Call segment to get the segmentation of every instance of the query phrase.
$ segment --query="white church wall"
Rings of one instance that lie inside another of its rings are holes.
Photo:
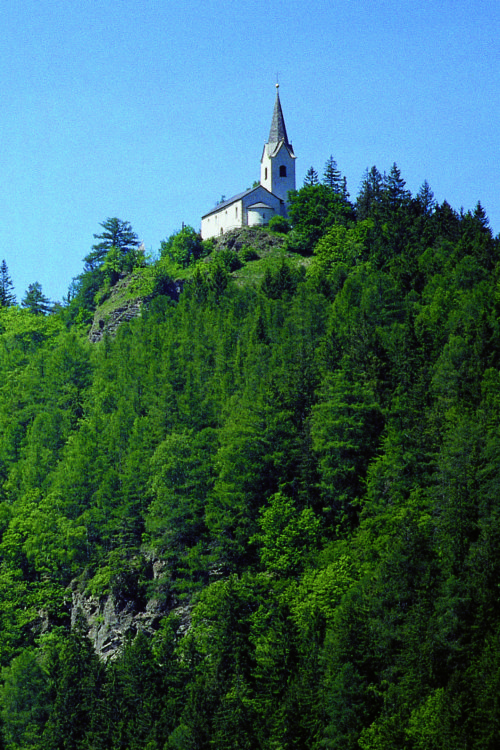
[[[241,200],[228,204],[219,211],[210,214],[202,218],[201,227],[201,234],[203,240],[223,234],[232,229],[238,228],[242,226],[243,207]]]

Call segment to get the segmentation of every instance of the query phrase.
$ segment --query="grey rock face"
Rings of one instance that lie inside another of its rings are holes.
[[[148,601],[143,612],[139,610],[134,600],[124,600],[111,593],[104,597],[100,598],[82,593],[78,591],[72,591],[71,626],[75,627],[78,622],[83,626],[93,644],[96,653],[104,660],[112,658],[117,654],[127,636],[136,634],[140,630],[151,636],[158,628],[161,620],[167,613],[165,607],[155,600]]]

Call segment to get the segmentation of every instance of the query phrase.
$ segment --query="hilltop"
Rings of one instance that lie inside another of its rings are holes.
[[[227,258],[229,275],[241,286],[261,284],[267,272],[271,271],[284,259],[293,266],[308,266],[309,260],[285,249],[286,235],[270,231],[263,228],[241,228],[230,231],[211,243],[211,253],[204,258],[201,265],[205,274],[209,273],[211,262],[216,263],[219,257]],[[192,269],[175,268],[171,270],[172,277],[168,277],[159,285],[154,283],[155,269],[149,268],[125,274],[110,290],[109,294],[96,308],[89,334],[90,341],[94,343],[101,340],[104,334],[115,335],[119,325],[140,315],[142,310],[157,296],[165,295],[177,303],[184,286],[192,277]],[[232,257],[235,270],[230,271]]]
[[[7,750],[88,747],[139,750],[203,750],[233,748],[340,750],[496,748],[500,662],[499,458],[500,454],[500,239],[493,236],[481,205],[466,213],[435,202],[428,184],[411,196],[395,166],[386,177],[371,169],[355,203],[325,184],[309,184],[292,194],[289,222],[281,233],[259,228],[204,241],[188,226],[166,239],[155,259],[146,258],[129,231],[121,246],[94,247],[66,305],[51,314],[4,304],[0,309],[0,694],[1,742]],[[93,318],[95,328],[109,332],[95,345],[88,337]],[[105,224],[122,230],[125,223],[109,219]]]

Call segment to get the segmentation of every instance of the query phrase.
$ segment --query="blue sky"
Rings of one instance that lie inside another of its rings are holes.
[[[333,155],[355,199],[366,168],[376,165],[382,173],[396,162],[413,194],[427,178],[438,201],[447,200],[456,209],[472,209],[480,199],[496,235],[500,231],[499,150],[500,94],[500,2],[494,0],[310,0],[306,2],[218,0],[3,0],[0,24],[1,150],[0,228],[4,242],[0,257],[6,260],[20,301],[29,283],[39,281],[48,297],[61,300],[106,218],[116,216],[130,223],[149,252],[156,253],[162,240],[187,222],[199,229],[201,216],[221,198],[246,190],[259,176],[259,159],[271,122],[277,72],[287,130],[297,156],[298,186],[312,164],[321,175],[326,160]]]

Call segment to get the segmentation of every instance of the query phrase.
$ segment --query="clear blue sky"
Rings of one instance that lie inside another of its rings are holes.
[[[199,229],[201,216],[222,196],[241,192],[259,178],[259,160],[271,121],[277,72],[287,130],[297,156],[298,186],[311,164],[321,173],[328,156],[333,155],[355,199],[366,168],[375,164],[382,173],[396,161],[413,194],[427,178],[438,201],[448,200],[455,209],[471,209],[481,200],[496,235],[500,230],[499,76],[500,58],[500,0],[272,0],[183,0],[3,0],[0,22],[1,149],[0,225],[3,241],[0,257],[6,260],[20,301],[29,283],[40,281],[47,296],[60,301],[93,243],[101,221],[114,216],[129,221],[148,251],[157,252],[161,240],[180,228],[183,221]]]

